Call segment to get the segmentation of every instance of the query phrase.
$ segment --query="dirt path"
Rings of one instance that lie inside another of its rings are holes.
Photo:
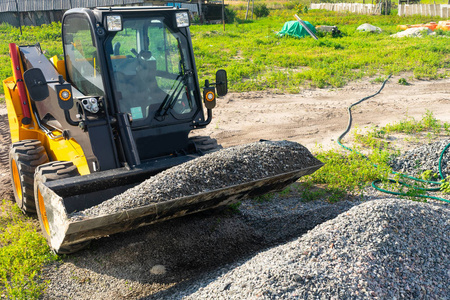
[[[317,224],[352,206],[344,201],[330,210],[330,205],[299,203],[298,195],[293,205],[292,199],[283,204],[269,202],[244,204],[241,214],[202,214],[183,218],[94,241],[89,249],[77,253],[46,269],[43,279],[52,281],[43,299],[142,299],[163,290],[167,290],[208,270],[214,270],[226,263],[232,263],[274,244],[281,243],[300,235]],[[352,103],[379,90],[381,83],[373,84],[367,80],[350,84],[342,89],[305,89],[299,94],[273,94],[266,92],[231,93],[219,101],[209,128],[195,132],[200,135],[210,135],[225,147],[266,139],[277,140],[286,139],[298,142],[313,150],[316,144],[322,144],[326,148],[333,147],[335,140],[347,126],[347,107]],[[408,115],[418,119],[429,109],[440,120],[450,122],[450,80],[428,81],[414,81],[409,87],[397,84],[399,77],[393,77],[380,94],[354,109],[354,125],[360,127],[391,123]],[[9,139],[7,117],[0,114],[0,194],[7,199],[13,199],[9,181],[8,160]],[[4,112],[4,105],[0,110]]]
[[[218,99],[218,104],[214,111],[213,120],[209,127],[198,134],[210,135],[218,140],[224,147],[256,141],[260,139],[270,139],[275,140],[286,139],[298,142],[312,149],[317,144],[322,144],[325,148],[333,146],[336,139],[346,128],[348,120],[347,107],[362,98],[373,94],[380,89],[382,83],[371,83],[367,80],[352,83],[343,88],[337,89],[305,89],[299,94],[284,94],[274,95],[267,92],[232,93],[222,99]],[[410,86],[401,85],[397,83],[400,76],[393,76],[379,95],[364,102],[353,109],[353,125],[362,128],[366,126],[377,125],[384,126],[408,115],[418,119],[428,110],[432,111],[437,118],[443,121],[450,122],[450,80],[428,81],[412,81]]]

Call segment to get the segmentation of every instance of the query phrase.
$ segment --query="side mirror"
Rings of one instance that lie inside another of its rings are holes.
[[[33,68],[24,72],[23,76],[25,84],[27,88],[29,95],[33,101],[42,101],[49,97],[49,92],[47,82],[45,77],[41,69],[37,68]]]
[[[216,72],[216,86],[217,94],[220,96],[224,96],[226,95],[228,91],[227,82],[227,74],[225,70],[221,69]]]

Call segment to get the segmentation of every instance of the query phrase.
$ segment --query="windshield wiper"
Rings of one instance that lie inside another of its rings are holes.
[[[186,86],[185,79],[186,75],[184,75],[181,80],[177,82],[178,84],[170,95],[168,93],[167,95],[163,101],[160,107],[157,111],[155,115],[155,118],[161,117],[166,115],[170,108],[171,109],[174,105],[175,101],[179,96],[182,91],[182,88]]]
[[[160,106],[155,115],[155,118],[158,119],[166,115],[169,110],[172,109],[181,92],[183,87],[187,87],[187,77],[193,75],[193,70],[185,70],[185,61],[183,52],[181,47],[181,43],[179,38],[177,38],[178,47],[180,55],[180,63],[181,67],[180,73],[175,80],[178,82],[172,93],[167,95]]]

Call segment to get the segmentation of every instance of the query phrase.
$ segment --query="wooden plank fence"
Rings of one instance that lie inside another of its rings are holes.
[[[381,4],[374,4],[352,3],[311,3],[311,9],[323,9],[333,11],[346,11],[358,14],[381,14]]]
[[[115,5],[125,6],[132,5],[143,5],[145,0],[0,0],[0,23],[6,23],[18,27],[24,25],[29,25],[33,26],[51,23],[61,21],[63,15],[66,10],[71,8],[80,7],[112,6]]]
[[[398,15],[401,16],[421,15],[428,16],[434,16],[443,18],[450,19],[450,4],[408,4],[398,3]],[[323,9],[333,11],[346,11],[359,14],[381,14],[381,3],[377,4],[347,3],[311,3],[310,9]]]
[[[429,16],[435,16],[443,18],[448,19],[450,18],[450,5],[446,4],[398,4],[398,15],[401,16],[422,15]]]

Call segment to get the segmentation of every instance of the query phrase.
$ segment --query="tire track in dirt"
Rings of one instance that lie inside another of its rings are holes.
[[[11,200],[14,198],[13,193],[9,170],[9,147],[11,143],[9,128],[8,119],[7,115],[0,115],[0,195],[1,199]]]

